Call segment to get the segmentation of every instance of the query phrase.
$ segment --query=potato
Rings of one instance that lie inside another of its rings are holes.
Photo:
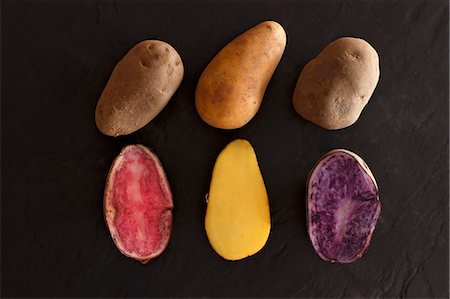
[[[171,190],[161,163],[157,156],[147,147],[140,145],[129,145],[124,147],[111,166],[107,179],[104,195],[104,214],[106,223],[116,247],[125,255],[139,261],[144,264],[160,255],[167,247],[170,237],[172,225],[172,216],[173,202]]]
[[[306,65],[300,75],[293,96],[293,104],[296,111],[304,118],[324,128],[333,130],[348,127],[357,121],[363,109],[366,105],[374,91],[380,76],[378,54],[372,46],[361,38],[342,37],[330,44],[315,58]]]
[[[313,246],[318,255],[325,261],[336,261],[340,263],[351,263],[362,257],[368,248],[381,210],[381,203],[379,197],[379,188],[371,171],[361,157],[351,151],[342,149],[337,149],[329,152],[320,159],[314,167],[309,176],[307,186],[307,216],[308,232]]]
[[[125,135],[136,131],[151,121],[166,105],[181,83],[184,72],[182,60],[174,48],[165,42],[154,40],[147,40],[139,43],[132,48],[115,67],[109,80],[97,104],[95,115],[96,124],[99,130],[106,135],[113,136]]]
[[[267,86],[283,54],[286,43],[286,34],[281,25],[273,21],[267,21],[257,25],[240,35],[223,48],[212,60],[201,75],[196,90],[195,102],[198,113],[205,122],[214,127],[224,129],[232,129],[242,127],[252,119],[259,109]]]
[[[268,238],[271,226],[269,201],[267,193],[254,150],[249,142],[241,139],[237,139],[226,146],[217,159],[213,171],[209,193],[205,222],[206,232],[211,245],[216,252],[226,260],[238,260],[257,253],[265,244]]]

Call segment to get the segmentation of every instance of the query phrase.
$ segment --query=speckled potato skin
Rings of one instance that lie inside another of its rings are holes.
[[[183,64],[180,56],[172,46],[164,42],[156,40],[147,40],[139,43],[132,48],[115,67],[107,84],[97,104],[95,115],[96,126],[104,134],[110,136],[126,135],[136,131],[151,121],[167,104],[181,83],[184,72]]]
[[[227,45],[213,58],[200,77],[196,90],[195,102],[198,113],[205,122],[214,127],[224,129],[233,129],[242,127],[250,121],[258,111],[268,84],[283,54],[286,44],[286,33],[281,25],[273,21],[265,21],[250,29],[237,37]]]
[[[363,39],[346,37],[338,39],[330,44],[315,58],[306,65],[300,75],[293,96],[293,104],[296,111],[304,118],[324,128],[333,130],[347,127],[355,123],[372,95],[378,82],[380,74],[379,65],[379,58],[375,49]]]

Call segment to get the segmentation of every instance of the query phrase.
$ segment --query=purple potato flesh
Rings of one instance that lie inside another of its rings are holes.
[[[381,210],[381,205],[378,195],[378,188],[375,180],[369,168],[359,156],[347,150],[333,150],[320,159],[312,171],[309,178],[307,188],[308,232],[314,248],[317,253],[323,260],[344,263],[351,263],[361,257],[367,249]]]

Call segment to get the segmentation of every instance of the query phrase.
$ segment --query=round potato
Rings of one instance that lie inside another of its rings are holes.
[[[219,52],[208,65],[200,77],[196,90],[195,102],[198,113],[205,122],[214,127],[224,129],[233,129],[242,127],[250,121],[258,111],[268,84],[283,54],[286,44],[286,35],[282,26],[274,21],[265,21],[250,29],[234,39]]]
[[[315,58],[304,67],[299,77],[293,96],[293,104],[296,111],[304,118],[324,128],[333,130],[347,127],[355,123],[372,95],[378,82],[380,73],[379,66],[379,58],[377,53],[371,45],[362,39],[347,37],[338,39],[330,44]]]
[[[172,46],[164,42],[156,40],[147,40],[139,43],[132,48],[115,67],[107,84],[97,104],[95,115],[96,124],[99,130],[106,135],[113,136],[125,135],[136,131],[148,123],[164,108],[181,83],[184,72],[183,64],[179,54]]]

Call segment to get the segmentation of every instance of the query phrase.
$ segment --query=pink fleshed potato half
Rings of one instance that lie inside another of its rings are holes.
[[[113,240],[118,249],[125,255],[139,261],[144,264],[161,254],[168,245],[172,224],[172,212],[173,204],[171,191],[165,174],[158,157],[149,149],[141,145],[129,145],[124,147],[119,155],[114,161],[109,172],[104,195],[104,210],[105,220]]]

